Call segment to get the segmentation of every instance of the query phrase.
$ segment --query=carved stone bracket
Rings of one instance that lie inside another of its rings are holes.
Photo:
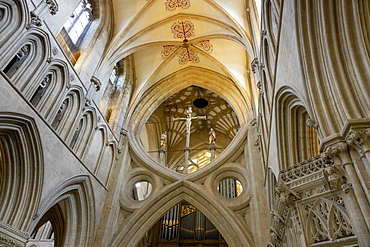
[[[290,189],[289,186],[288,186],[283,183],[279,183],[276,187],[276,191],[280,198],[281,202],[285,204],[286,205],[290,205],[301,198],[298,193]]]
[[[42,22],[40,18],[32,11],[30,13],[30,22],[27,26],[26,28],[29,29],[32,27],[38,27],[42,26]]]
[[[259,63],[258,58],[254,58],[252,62],[251,61],[251,66],[253,73],[258,74],[259,72],[259,65],[258,67]]]
[[[325,175],[330,187],[330,189],[335,190],[339,190],[342,182],[342,177],[343,175],[341,171],[334,165],[330,165],[326,167],[324,171],[325,171]]]
[[[342,189],[345,193],[349,193],[352,189],[353,191],[352,184],[350,183],[344,183],[346,184],[342,184],[341,189],[342,187]]]
[[[99,79],[97,77],[93,76],[92,76],[90,80],[92,84],[93,86],[94,84],[95,90],[95,91],[99,91],[101,87],[101,83]]]
[[[370,128],[369,128],[362,131],[357,131],[351,130],[346,140],[346,143],[352,147],[354,147],[358,152],[362,154],[367,151],[370,150]]]
[[[46,5],[48,6],[50,14],[52,15],[56,15],[56,14],[58,11],[58,5],[56,1],[57,0],[46,0]]]

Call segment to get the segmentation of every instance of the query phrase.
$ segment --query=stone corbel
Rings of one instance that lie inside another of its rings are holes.
[[[289,188],[288,186],[283,183],[279,183],[276,187],[276,191],[279,196],[280,200],[286,205],[291,205],[296,201],[301,199],[301,198],[298,193]]]
[[[318,129],[319,125],[316,121],[310,118],[306,120],[306,124],[309,126],[315,128],[313,129]]]
[[[350,131],[346,140],[346,143],[351,146],[355,148],[360,154],[364,154],[364,153],[369,151],[370,149],[370,130],[369,128],[362,131],[356,131],[352,130]]]
[[[50,14],[52,15],[56,15],[56,14],[58,11],[58,5],[56,1],[57,0],[46,0],[46,5],[48,6]]]
[[[352,161],[349,152],[349,147],[347,143],[343,142],[338,142],[340,143],[334,144],[331,148],[331,152],[332,156],[336,156],[340,158],[342,164],[345,164],[352,163]]]
[[[342,175],[340,170],[334,165],[328,165],[324,170],[325,176],[330,187],[330,189],[335,190],[339,190],[342,183]]]
[[[96,92],[100,91],[101,87],[101,83],[99,79],[97,78],[98,77],[92,76],[90,80],[92,84],[95,88],[95,91],[98,91]]]
[[[32,11],[30,13],[30,24],[29,22],[26,28],[26,29],[30,29],[32,27],[38,27],[42,26],[42,22],[40,18]]]
[[[254,58],[252,62],[251,61],[251,66],[253,73],[258,74],[259,72],[259,65],[258,67],[259,63],[258,58]]]
[[[345,183],[341,185],[341,189],[347,194],[351,191],[353,190],[352,185],[351,183]]]

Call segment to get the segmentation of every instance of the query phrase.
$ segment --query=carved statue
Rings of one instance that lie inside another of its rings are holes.
[[[209,134],[209,143],[211,144],[215,144],[216,139],[216,135],[214,130],[215,129],[211,128]]]
[[[165,148],[166,146],[167,136],[167,132],[163,132],[165,133],[162,133],[160,143],[160,147],[161,147]]]

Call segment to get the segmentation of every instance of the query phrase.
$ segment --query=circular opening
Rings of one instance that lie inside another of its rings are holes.
[[[132,193],[133,199],[138,200],[136,201],[141,201],[148,197],[150,194],[152,190],[152,184],[147,181],[141,181],[134,183],[134,184],[132,188]]]
[[[243,187],[240,181],[236,179],[232,178],[227,178],[222,180],[221,180],[219,184],[218,185],[218,190],[220,194],[227,198],[233,198],[237,197],[242,193],[243,189]]]
[[[206,108],[204,107],[208,106],[208,101],[206,99],[202,98],[198,98],[193,101],[193,105],[197,108]]]

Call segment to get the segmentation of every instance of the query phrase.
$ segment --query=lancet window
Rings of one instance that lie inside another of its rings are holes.
[[[87,28],[91,22],[92,7],[89,1],[88,0],[84,0],[79,3],[79,4],[74,11],[66,23],[65,23],[64,27],[72,41],[75,45],[77,45],[78,41],[82,38]]]
[[[3,72],[9,77],[11,77],[17,70],[26,59],[28,56],[30,52],[30,45],[24,45],[17,53],[12,59],[9,63],[4,69]]]
[[[42,97],[45,93],[50,83],[51,77],[51,75],[47,75],[40,83],[36,91],[31,98],[30,102],[35,106],[36,106]]]
[[[59,124],[59,123],[62,118],[64,114],[66,109],[67,109],[69,103],[69,99],[68,98],[64,100],[61,106],[58,111],[54,120],[52,123],[52,126],[55,130]]]

